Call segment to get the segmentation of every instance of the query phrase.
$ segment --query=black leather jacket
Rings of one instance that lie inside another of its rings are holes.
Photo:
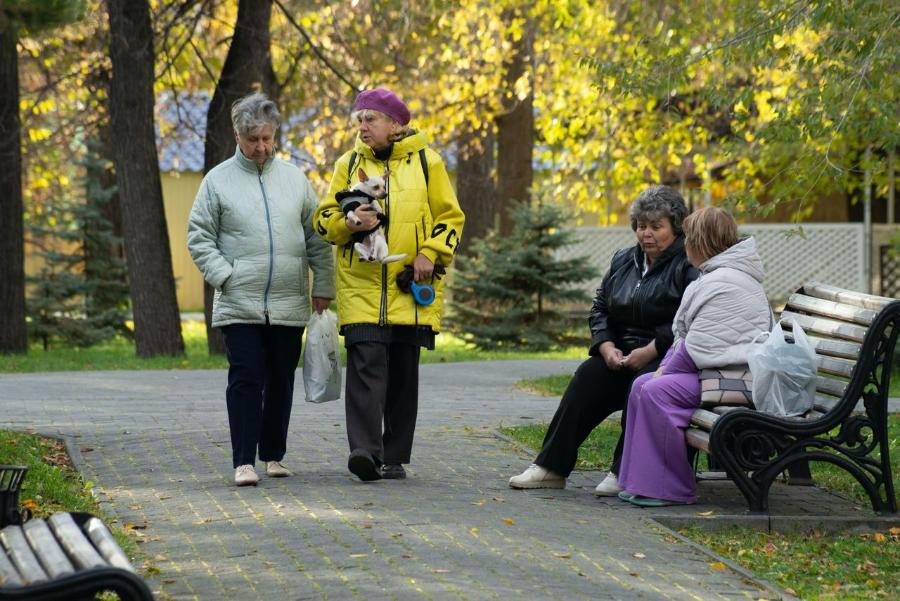
[[[672,321],[688,284],[698,277],[699,273],[688,261],[685,253],[683,236],[678,236],[653,263],[646,274],[642,276],[644,255],[640,245],[617,251],[595,297],[589,320],[592,338],[589,354],[599,355],[599,345],[611,340],[625,354],[654,340],[657,352],[661,358],[673,343]]]

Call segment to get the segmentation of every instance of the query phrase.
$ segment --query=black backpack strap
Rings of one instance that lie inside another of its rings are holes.
[[[426,189],[429,181],[429,174],[427,162],[426,158],[425,149],[423,148],[419,150],[419,156],[426,184]]]
[[[357,152],[355,150],[351,152],[350,159],[348,165],[347,184],[347,188],[350,188],[352,183],[352,176],[354,164],[356,160],[357,156]]]

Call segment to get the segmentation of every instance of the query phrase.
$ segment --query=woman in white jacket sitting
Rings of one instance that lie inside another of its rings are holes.
[[[621,499],[640,506],[657,506],[696,502],[695,477],[687,456],[684,432],[700,402],[699,369],[746,364],[748,350],[755,336],[770,329],[772,322],[769,304],[762,286],[764,269],[753,238],[738,239],[736,223],[730,213],[718,208],[706,207],[688,216],[683,223],[688,260],[700,271],[701,276],[687,287],[673,322],[675,341],[657,371],[634,380],[628,401],[628,418],[619,482],[624,489],[619,495]]]

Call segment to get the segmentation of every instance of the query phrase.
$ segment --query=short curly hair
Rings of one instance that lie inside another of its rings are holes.
[[[636,231],[638,221],[653,221],[665,217],[670,221],[673,230],[676,235],[682,235],[682,224],[688,213],[687,207],[680,193],[672,188],[662,185],[653,185],[641,192],[631,204],[629,215],[632,229]]]
[[[280,125],[280,114],[275,103],[269,97],[262,93],[253,93],[239,99],[233,103],[231,112],[233,128],[240,136],[248,136],[268,125],[272,127],[273,133],[277,133]]]

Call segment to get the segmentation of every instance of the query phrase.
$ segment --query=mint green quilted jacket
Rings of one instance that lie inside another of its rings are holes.
[[[277,158],[270,158],[259,171],[256,164],[244,157],[238,146],[234,156],[214,168],[204,177],[190,213],[188,224],[188,245],[192,258],[206,280],[215,290],[212,326],[216,327],[237,323],[254,323],[305,327],[311,312],[310,297],[335,298],[335,289],[332,247],[313,230],[312,218],[317,206],[316,197],[306,177],[296,166]],[[310,270],[313,276],[310,290]]]

